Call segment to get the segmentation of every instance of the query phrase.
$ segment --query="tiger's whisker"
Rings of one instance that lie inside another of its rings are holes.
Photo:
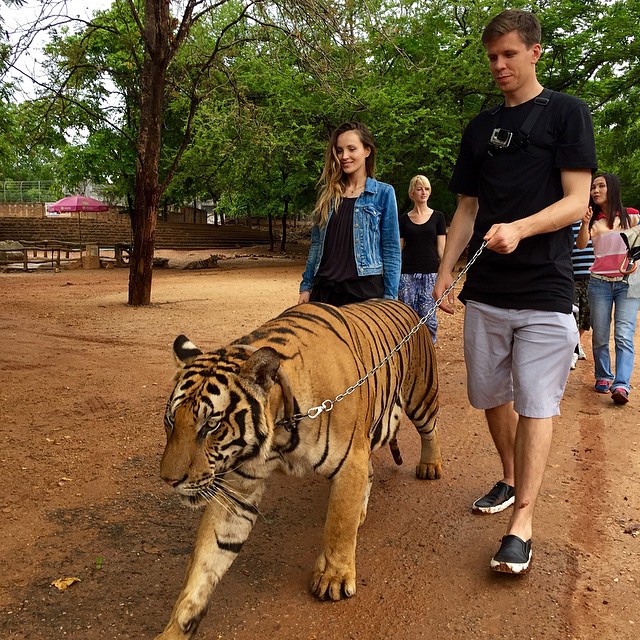
[[[225,496],[218,493],[214,492],[207,488],[202,494],[208,504],[215,502],[222,508],[232,515],[236,515],[235,511],[229,503]]]

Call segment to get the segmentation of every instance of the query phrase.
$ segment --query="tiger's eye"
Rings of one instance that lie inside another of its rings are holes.
[[[206,422],[200,429],[198,435],[203,438],[206,437],[216,431],[220,426],[220,422],[218,418],[213,418]]]

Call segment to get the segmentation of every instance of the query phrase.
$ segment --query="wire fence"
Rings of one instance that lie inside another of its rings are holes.
[[[59,199],[62,195],[60,187],[53,180],[24,181],[7,180],[0,182],[0,202],[53,202]]]

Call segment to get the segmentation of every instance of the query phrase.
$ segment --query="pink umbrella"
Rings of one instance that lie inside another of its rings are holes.
[[[62,213],[63,212],[105,212],[109,210],[109,205],[103,203],[96,199],[81,195],[74,195],[62,198],[48,207],[50,211]]]
[[[80,215],[81,212],[107,212],[109,209],[109,205],[103,203],[96,199],[81,195],[73,195],[62,198],[48,207],[49,211],[61,213],[74,212],[78,213],[79,242],[82,242],[81,224]]]

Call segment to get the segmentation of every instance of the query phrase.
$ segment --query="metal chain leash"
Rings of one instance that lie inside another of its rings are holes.
[[[294,414],[287,422],[292,423],[296,423],[305,418],[316,419],[321,413],[331,411],[335,405],[351,394],[361,386],[395,355],[428,320],[436,311],[442,302],[455,287],[460,280],[479,257],[487,244],[484,240],[479,248],[452,283],[448,286],[442,294],[436,301],[431,310],[424,316],[420,320],[401,341],[397,343],[389,353],[369,371],[356,382],[343,392],[339,394],[332,400],[326,399],[320,405],[311,408],[305,413]]]

